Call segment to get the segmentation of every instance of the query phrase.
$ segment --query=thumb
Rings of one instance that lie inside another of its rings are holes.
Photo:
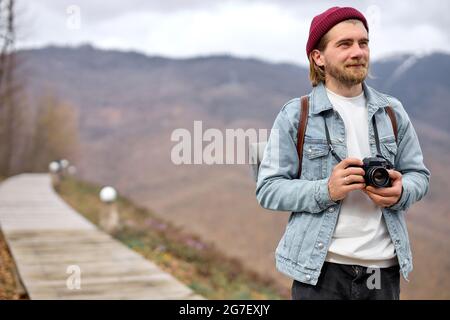
[[[389,176],[394,180],[396,180],[402,177],[402,174],[399,172],[395,170],[391,169],[389,171],[388,169]]]

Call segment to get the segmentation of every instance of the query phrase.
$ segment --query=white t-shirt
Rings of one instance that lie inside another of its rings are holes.
[[[396,257],[394,246],[389,235],[381,210],[367,195],[360,190],[356,190],[349,193],[343,201],[336,227],[325,261],[336,263],[358,265],[369,267],[388,267],[398,263]],[[364,92],[357,96],[348,98],[339,95],[327,89],[327,95],[334,108],[343,120],[345,126],[346,142],[348,152],[347,156],[362,159],[371,155],[368,137],[368,112]]]

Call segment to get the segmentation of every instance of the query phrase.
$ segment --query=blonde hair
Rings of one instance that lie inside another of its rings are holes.
[[[309,56],[309,60],[310,68],[309,77],[313,87],[317,86],[320,82],[325,82],[325,72],[324,67],[318,66],[315,62],[312,56],[314,54],[313,53],[312,50]],[[321,39],[315,49],[319,50],[320,52],[324,51],[329,41],[328,36],[328,34],[325,34]]]

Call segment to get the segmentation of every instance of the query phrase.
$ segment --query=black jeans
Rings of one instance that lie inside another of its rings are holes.
[[[291,294],[293,300],[399,300],[400,292],[400,270],[398,265],[388,268],[372,269],[365,267],[354,265],[347,265],[325,262],[322,269],[317,283],[315,286],[294,280],[292,286]]]

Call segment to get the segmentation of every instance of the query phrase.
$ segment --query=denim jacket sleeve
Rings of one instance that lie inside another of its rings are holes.
[[[286,104],[281,110],[276,119],[272,128],[270,135],[259,170],[256,189],[256,196],[259,203],[262,207],[272,210],[317,213],[336,203],[330,199],[328,188],[328,178],[314,181],[304,180],[298,179],[299,161],[296,148],[297,130],[289,119],[288,115],[285,109]],[[290,103],[296,103],[298,108],[298,98]]]
[[[407,114],[402,105],[398,100],[394,99],[393,107],[396,113],[396,117],[400,120],[398,131],[398,141],[397,154],[395,160],[395,169],[402,174],[402,182],[403,188],[401,197],[398,202],[389,208],[392,210],[406,210],[413,204],[418,201],[427,193],[429,188],[430,172],[424,165],[422,152],[417,135],[411,122]]]

